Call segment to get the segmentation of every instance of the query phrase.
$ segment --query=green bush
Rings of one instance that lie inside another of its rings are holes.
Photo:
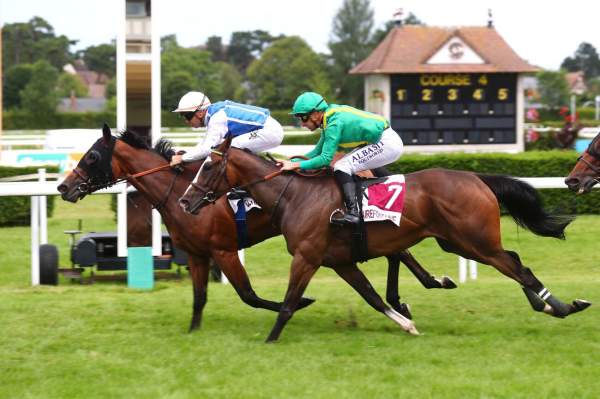
[[[408,173],[430,168],[444,168],[490,174],[502,174],[520,177],[566,177],[575,165],[578,155],[575,151],[532,151],[516,154],[470,154],[460,153],[429,155],[406,154],[388,168],[397,173]],[[591,214],[600,214],[600,190],[595,190],[590,194],[578,196],[566,189],[539,189],[546,208],[564,213]]]
[[[29,225],[30,219],[30,197],[23,196],[13,197],[0,197],[0,226],[16,226]],[[14,176],[24,175],[37,173],[38,167],[10,167],[0,166],[0,178]],[[53,214],[54,206],[55,196],[47,196],[47,202],[48,218]],[[47,173],[54,173],[58,172],[58,167],[54,166],[46,166]]]

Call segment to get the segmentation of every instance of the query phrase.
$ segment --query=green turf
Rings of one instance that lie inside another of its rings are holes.
[[[424,335],[412,338],[383,316],[375,312],[330,270],[320,269],[306,292],[318,302],[294,315],[276,345],[263,344],[275,320],[276,314],[244,305],[229,285],[211,283],[201,331],[186,333],[191,311],[191,286],[188,278],[178,281],[158,281],[153,291],[135,291],[118,282],[82,286],[61,280],[59,287],[29,287],[29,228],[3,228],[0,233],[0,398],[398,398],[597,398],[600,391],[600,314],[597,306],[562,321],[531,310],[518,285],[487,266],[479,266],[479,280],[460,284],[457,290],[425,290],[406,270],[401,270],[401,294],[411,304],[417,327]],[[556,296],[568,301],[580,296],[599,304],[600,264],[596,241],[600,234],[600,218],[581,216],[568,228],[567,242],[537,237],[517,228],[510,219],[503,219],[504,247],[517,251],[523,260]],[[281,238],[275,238],[246,251],[246,262],[256,293],[266,298],[280,300],[285,290],[290,260]],[[68,265],[67,238],[61,231],[76,228],[78,217],[84,217],[84,230],[110,230],[115,228],[106,196],[94,196],[74,205],[58,201],[55,217],[49,221],[50,242],[60,244],[61,265]],[[446,273],[457,279],[457,256],[444,253],[429,239],[412,250],[416,257],[435,275]],[[381,294],[385,288],[385,263],[374,260],[361,266]]]

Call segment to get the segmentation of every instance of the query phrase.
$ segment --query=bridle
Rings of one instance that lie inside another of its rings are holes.
[[[170,168],[169,163],[147,170],[133,174],[128,174],[120,178],[115,179],[112,172],[112,156],[115,140],[113,137],[109,147],[102,146],[99,150],[93,147],[89,154],[85,155],[78,165],[73,171],[83,182],[78,185],[77,190],[83,194],[90,194],[98,190],[110,187],[125,181],[132,182],[137,182],[138,178],[163,170]],[[182,168],[175,168],[173,178],[162,200],[151,205],[154,209],[159,210],[163,208],[173,190],[177,177],[183,170]],[[98,168],[92,168],[97,161],[101,166]],[[106,157],[103,157],[103,152]]]
[[[286,171],[278,170],[263,177],[242,185],[232,187],[227,177],[226,169],[229,155],[228,149],[224,152],[218,151],[213,149],[211,152],[223,158],[219,165],[219,169],[217,173],[211,176],[205,185],[194,182],[190,185],[201,193],[205,193],[198,204],[197,209],[207,204],[214,204],[220,197],[228,192],[234,192],[238,190],[242,190],[257,184],[270,180],[275,177],[283,174]],[[271,224],[275,225],[275,217],[284,194],[295,176],[298,175],[308,177],[313,177],[320,176],[326,173],[327,169],[320,169],[313,172],[301,172],[297,170],[293,171],[274,203],[273,209],[271,213]],[[221,179],[224,179],[228,189],[220,191],[213,189]],[[266,155],[276,166],[279,163],[268,153]],[[306,158],[302,156],[295,156],[291,158]]]
[[[600,178],[600,167],[594,165],[589,161],[585,157],[586,154],[590,155],[594,159],[600,162],[600,154],[594,148],[595,143],[599,140],[600,135],[597,135],[592,141],[584,153],[578,157],[576,164],[580,162],[584,163],[587,167],[593,171],[598,176],[594,180],[598,181]]]

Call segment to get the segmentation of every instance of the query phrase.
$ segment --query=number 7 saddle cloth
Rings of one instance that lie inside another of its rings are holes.
[[[393,175],[385,177],[374,179],[375,181],[361,181],[362,191],[362,213],[365,222],[389,220],[399,226],[405,198],[406,186],[404,175]]]

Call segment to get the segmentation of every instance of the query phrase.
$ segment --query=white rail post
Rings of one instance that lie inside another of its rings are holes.
[[[39,214],[39,196],[31,196],[31,213],[30,217],[31,227],[31,280],[32,286],[36,286],[40,284],[39,261]]]
[[[469,270],[470,278],[473,280],[477,279],[477,262],[473,260],[469,260],[468,262],[469,266]]]
[[[122,184],[122,189],[121,193],[117,194],[117,225],[118,229],[117,236],[117,255],[120,257],[127,257],[128,252],[127,249],[127,188],[126,184]]]
[[[151,29],[151,140],[153,145],[157,143],[161,137],[161,64],[160,53],[161,47],[159,26],[159,17],[162,13],[157,9],[160,3],[157,1],[152,4]],[[153,256],[162,256],[162,222],[160,214],[157,210],[152,209],[152,252]]]
[[[462,283],[466,282],[467,278],[467,260],[464,258],[459,256],[458,260],[459,270],[459,282]]]
[[[48,244],[47,223],[47,196],[39,196],[39,209],[40,217],[39,221],[40,227],[40,244]],[[46,168],[38,168],[38,182],[46,182]]]

